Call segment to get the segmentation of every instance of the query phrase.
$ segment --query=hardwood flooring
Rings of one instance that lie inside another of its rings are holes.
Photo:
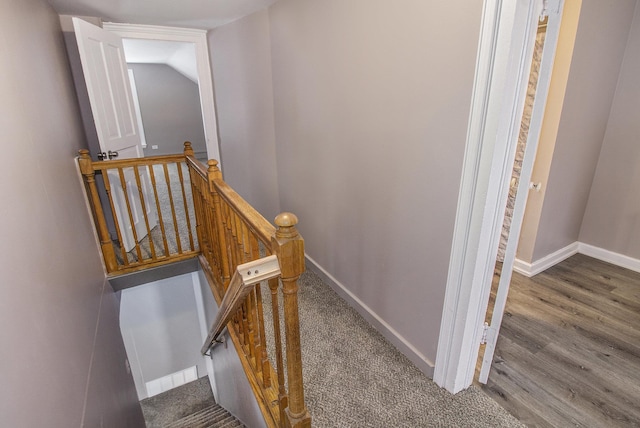
[[[498,342],[488,383],[481,388],[526,425],[539,427],[640,427],[640,274],[579,254],[531,278],[514,273]]]

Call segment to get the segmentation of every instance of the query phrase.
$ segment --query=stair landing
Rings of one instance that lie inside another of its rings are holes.
[[[150,398],[140,401],[147,427],[152,428],[228,428],[243,427],[245,426],[222,407],[216,404],[211,390],[208,377],[206,376],[197,380]]]

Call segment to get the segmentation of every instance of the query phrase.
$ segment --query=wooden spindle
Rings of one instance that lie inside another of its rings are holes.
[[[129,264],[128,255],[124,247],[122,233],[120,227],[117,213],[115,209],[115,204],[114,204],[109,175],[109,171],[105,170],[102,174],[106,192],[108,197],[111,211],[114,222],[114,226],[116,230],[117,237],[120,244],[120,249],[123,260],[123,264],[126,268]]]
[[[136,253],[138,258],[138,263],[143,262],[143,258],[138,238],[134,220],[131,207],[131,202],[129,199],[127,191],[127,186],[123,168],[118,168],[118,172],[120,183],[123,193],[128,216],[135,244]]]
[[[304,250],[304,241],[295,227],[298,222],[297,217],[291,213],[281,213],[275,219],[277,227],[273,245],[280,264],[284,309],[284,316],[287,362],[287,374],[289,393],[289,405],[287,409],[288,426],[298,428],[311,426],[311,417],[305,405],[304,397],[300,340],[298,300],[298,279],[305,269]]]
[[[145,225],[149,242],[150,251],[152,260],[156,260],[157,258],[155,248],[151,234],[151,230],[146,207],[146,203],[145,196],[143,191],[142,182],[139,172],[138,166],[134,164],[133,169],[135,178],[142,211]]]
[[[178,226],[177,218],[175,210],[175,206],[173,198],[172,190],[170,182],[170,178],[168,170],[168,165],[163,163],[164,174],[167,186],[167,190],[169,198],[172,216],[175,234],[178,255],[182,253],[182,249],[180,236]]]
[[[191,251],[195,250],[194,242],[191,229],[191,224],[188,205],[187,197],[185,189],[184,180],[182,169],[182,163],[176,163],[182,194],[185,213],[185,218],[187,226],[188,236]]]
[[[95,174],[90,156],[88,150],[84,149],[79,151],[79,166],[89,192],[89,200],[94,216],[94,220],[97,224],[99,238],[107,272],[112,272],[117,270],[117,264],[114,247],[109,234],[95,181]]]
[[[158,217],[159,226],[161,231],[165,257],[169,257],[169,248],[166,236],[166,233],[160,205],[156,179],[154,170],[153,165],[149,165],[148,168],[149,173],[152,187],[154,192],[154,195]]]
[[[282,345],[281,326],[279,310],[278,295],[279,281],[276,277],[268,281],[271,294],[272,312],[272,317],[274,336],[274,341],[276,356],[276,367],[278,382],[278,388],[280,412],[280,417],[281,421],[285,421],[285,411],[288,405],[288,399],[285,387],[285,373],[284,369]]]
[[[261,370],[263,378],[263,385],[267,387],[271,386],[271,381],[266,338],[262,296],[260,284],[256,284],[255,289],[257,316],[258,330],[258,340],[256,346],[257,357],[260,359]],[[249,241],[251,256],[251,260],[256,260],[260,258],[259,247],[258,241],[253,233],[249,233]]]

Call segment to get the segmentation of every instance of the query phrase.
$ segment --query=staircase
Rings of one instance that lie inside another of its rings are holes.
[[[153,397],[142,400],[141,404],[147,428],[227,428],[244,427],[244,425],[230,413],[214,401],[208,378],[206,376],[197,380],[162,393]]]
[[[216,403],[210,406],[190,415],[184,417],[176,421],[165,426],[164,428],[227,428],[244,427],[244,425],[225,409]]]

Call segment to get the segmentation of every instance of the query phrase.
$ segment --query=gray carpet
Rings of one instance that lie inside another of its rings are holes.
[[[523,427],[523,425],[479,389],[473,386],[455,396],[440,388],[422,373],[313,272],[307,272],[301,276],[299,299],[305,399],[316,427]],[[270,331],[270,294],[263,287],[266,326]],[[268,331],[267,337],[274,337]]]
[[[232,428],[245,427],[236,418],[223,408],[216,404],[210,387],[209,378],[206,376],[197,380],[155,396],[141,401],[141,405],[147,428]]]
[[[161,428],[182,418],[197,412],[210,406],[215,403],[212,392],[210,387],[209,378],[206,376],[195,381],[143,400],[140,402],[148,428]]]

